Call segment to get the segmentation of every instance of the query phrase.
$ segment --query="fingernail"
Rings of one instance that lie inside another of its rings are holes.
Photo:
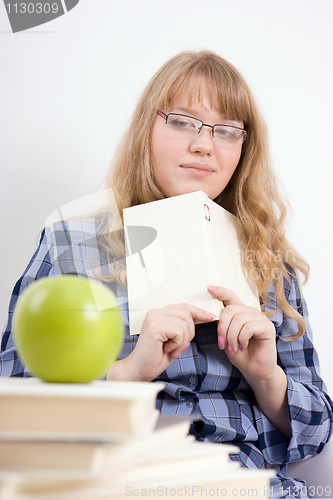
[[[239,349],[242,353],[244,350],[244,349],[242,345],[240,343],[239,348]]]
[[[209,317],[213,319],[215,319],[218,317],[213,313],[209,312],[205,312],[205,314]]]
[[[219,335],[218,338],[218,346],[220,350],[223,350],[225,347],[225,341],[223,336],[221,335]]]
[[[182,353],[186,352],[186,351],[188,348],[190,344],[190,341],[187,345],[187,346],[182,352]]]
[[[234,352],[232,346],[230,345],[229,344],[228,349],[229,354],[231,357],[234,356]]]
[[[217,290],[218,287],[216,286],[207,286],[206,288],[209,290]]]

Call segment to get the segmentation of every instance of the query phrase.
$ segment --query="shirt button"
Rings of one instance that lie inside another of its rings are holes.
[[[186,402],[186,406],[189,407],[194,407],[195,403],[195,400],[194,399],[190,399]]]
[[[190,376],[189,378],[189,382],[190,386],[195,386],[197,383],[197,378],[194,376]]]

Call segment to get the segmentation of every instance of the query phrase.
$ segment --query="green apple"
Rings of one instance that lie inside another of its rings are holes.
[[[107,286],[97,281],[71,275],[42,278],[29,285],[19,298],[13,314],[13,324],[14,340],[20,357],[29,370],[31,374],[48,382],[73,383],[85,383],[102,377],[117,358],[122,346],[124,337],[124,328],[116,297]]]

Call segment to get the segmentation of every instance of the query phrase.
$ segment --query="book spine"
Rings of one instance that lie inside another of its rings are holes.
[[[214,286],[220,286],[218,268],[219,245],[217,243],[218,239],[217,237],[219,229],[217,224],[218,220],[216,212],[216,208],[211,200],[207,198],[206,200],[203,200],[203,213],[202,217],[205,233],[204,241],[207,264],[207,286],[213,285]],[[219,319],[224,304],[216,298],[210,297],[210,307],[209,311],[215,314]]]

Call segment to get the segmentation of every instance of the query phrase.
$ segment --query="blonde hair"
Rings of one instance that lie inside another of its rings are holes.
[[[105,229],[105,245],[116,260],[109,262],[110,277],[104,280],[116,280],[126,287],[125,249],[122,232],[122,209],[166,197],[156,184],[152,170],[150,144],[151,132],[158,109],[167,110],[175,96],[186,88],[188,92],[189,105],[194,98],[200,101],[205,83],[210,85],[211,97],[216,94],[220,110],[227,118],[242,121],[248,135],[243,145],[240,161],[225,190],[214,200],[239,218],[245,242],[245,264],[256,285],[263,302],[267,301],[267,289],[275,282],[277,304],[286,315],[296,320],[300,327],[298,333],[291,338],[297,338],[305,332],[305,319],[287,302],[284,291],[284,278],[290,282],[298,270],[307,280],[309,270],[307,264],[285,237],[284,227],[287,210],[286,204],[281,198],[269,155],[268,136],[265,123],[247,83],[234,66],[213,52],[203,51],[199,52],[183,52],[173,57],[161,67],[146,86],[134,112],[130,123],[117,150],[106,179],[106,187],[113,192],[116,206],[111,207],[108,219],[104,219]],[[115,217],[118,208],[120,217]]]

